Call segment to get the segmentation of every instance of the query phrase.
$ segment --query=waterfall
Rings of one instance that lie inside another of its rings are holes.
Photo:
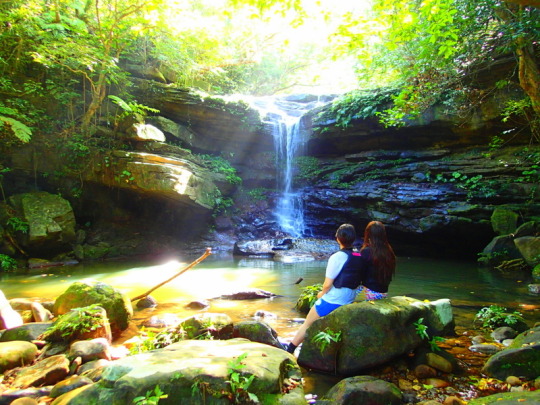
[[[317,105],[319,101],[313,101],[309,103],[292,101],[287,97],[283,98],[269,97],[260,97],[252,100],[251,105],[259,111],[263,122],[268,126],[273,136],[275,149],[277,174],[276,183],[279,196],[276,207],[275,216],[280,229],[285,233],[294,237],[300,237],[310,233],[304,222],[304,206],[301,191],[295,190],[293,186],[294,166],[294,159],[302,154],[305,143],[300,126],[300,121],[303,115]]]

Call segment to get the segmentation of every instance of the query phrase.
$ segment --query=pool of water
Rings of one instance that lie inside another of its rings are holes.
[[[295,310],[294,306],[302,287],[323,281],[326,261],[317,261],[286,263],[265,259],[235,259],[229,256],[210,256],[206,260],[150,294],[160,303],[157,308],[136,311],[135,320],[140,323],[154,315],[171,313],[182,319],[198,311],[186,309],[185,305],[194,300],[209,299],[211,304],[207,311],[228,313],[234,321],[252,318],[256,311],[263,310],[276,314],[278,318],[268,321],[285,341],[292,337],[299,324],[292,320],[303,316]],[[506,279],[472,262],[399,257],[395,280],[390,285],[389,296],[404,295],[420,299],[435,300],[441,298],[451,298],[457,325],[465,328],[472,327],[474,315],[481,307],[495,304],[521,311],[530,322],[539,321],[538,297],[528,293],[527,284],[531,281]],[[25,274],[2,274],[0,287],[8,298],[38,298],[42,300],[53,300],[73,282],[88,278],[102,281],[124,292],[130,297],[134,297],[176,274],[195,258],[187,257],[167,260],[155,263],[135,262],[100,262],[55,268],[32,270]],[[247,288],[259,288],[279,295],[275,298],[243,301],[227,300],[216,298],[223,294]],[[304,279],[299,284],[295,284],[300,278]]]

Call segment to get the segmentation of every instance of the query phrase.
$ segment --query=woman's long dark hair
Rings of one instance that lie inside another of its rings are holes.
[[[395,274],[396,258],[393,250],[388,241],[384,225],[378,221],[372,221],[365,227],[364,238],[362,249],[369,247],[371,251],[371,254],[376,271],[376,276],[379,281],[385,283],[391,281],[394,274]]]

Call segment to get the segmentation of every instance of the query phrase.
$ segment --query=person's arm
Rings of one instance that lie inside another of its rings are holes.
[[[333,284],[334,279],[333,279],[326,277],[323,284],[322,290],[317,294],[317,298],[320,298],[328,292],[331,288]]]

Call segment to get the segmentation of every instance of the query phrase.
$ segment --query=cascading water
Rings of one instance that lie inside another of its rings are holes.
[[[300,126],[301,119],[304,114],[318,105],[318,101],[307,103],[291,101],[286,98],[265,97],[252,100],[252,106],[258,109],[264,123],[268,125],[273,135],[275,148],[277,173],[277,187],[280,194],[275,213],[279,227],[285,233],[294,237],[300,237],[310,233],[304,222],[304,206],[301,191],[295,190],[293,186],[294,164],[295,157],[301,155],[305,143]]]

